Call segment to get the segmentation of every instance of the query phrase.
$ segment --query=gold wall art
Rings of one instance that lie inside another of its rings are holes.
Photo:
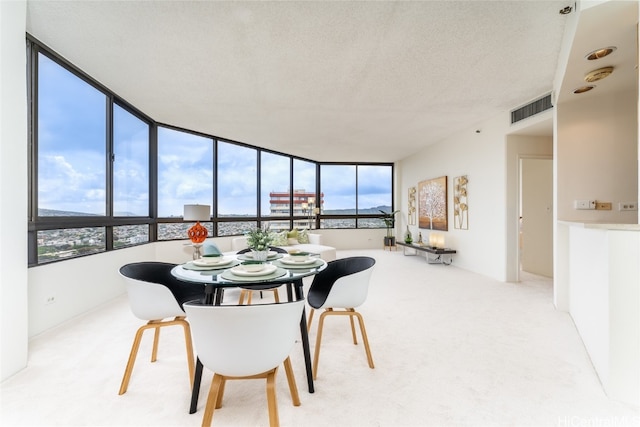
[[[416,187],[410,187],[408,190],[408,225],[415,225],[416,221]]]
[[[419,228],[446,231],[448,230],[447,207],[447,176],[436,178],[419,182],[418,189],[418,201],[419,223]]]
[[[467,186],[468,180],[466,175],[462,176],[454,177],[454,228],[466,230],[468,229],[468,217]]]

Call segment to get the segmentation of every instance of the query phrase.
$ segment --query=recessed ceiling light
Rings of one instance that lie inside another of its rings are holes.
[[[609,76],[613,71],[614,67],[610,66],[608,67],[604,67],[590,72],[585,76],[584,80],[588,83],[596,82],[605,78]]]
[[[592,85],[588,85],[590,86],[583,86],[574,90],[573,93],[576,94],[580,94],[591,90],[596,87]]]
[[[617,49],[615,46],[609,46],[611,47],[607,47],[595,50],[591,52],[585,56],[587,60],[596,60],[607,56],[613,52]]]

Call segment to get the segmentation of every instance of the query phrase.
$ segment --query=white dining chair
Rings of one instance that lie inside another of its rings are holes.
[[[124,394],[127,390],[142,337],[144,332],[149,329],[154,329],[154,337],[151,358],[151,362],[156,362],[160,335],[160,328],[178,325],[182,326],[184,330],[189,376],[191,386],[193,382],[194,368],[193,348],[189,323],[185,320],[186,315],[182,308],[182,304],[187,301],[203,297],[204,293],[204,285],[183,283],[171,275],[171,270],[176,264],[157,262],[140,262],[123,265],[118,271],[124,279],[132,313],[138,318],[148,322],[137,329],[119,391],[120,395]]]
[[[270,426],[274,427],[279,425],[279,421],[275,385],[276,373],[280,364],[284,364],[291,396],[294,406],[300,406],[300,401],[289,355],[298,335],[304,300],[274,304],[246,305],[204,305],[198,302],[185,303],[184,307],[191,324],[195,346],[198,357],[204,366],[214,372],[214,376],[207,399],[202,425],[207,426],[211,425],[215,409],[221,408],[226,380],[243,379],[267,379],[267,396]]]
[[[321,343],[324,321],[326,316],[348,316],[350,321],[353,343],[357,346],[357,340],[353,317],[357,317],[369,366],[373,370],[374,364],[362,315],[354,309],[366,301],[369,284],[375,262],[371,257],[358,256],[339,259],[328,262],[327,268],[314,276],[307,295],[307,301],[311,308],[309,315],[307,327],[310,331],[315,309],[321,309],[325,310],[320,315],[316,338],[313,362],[313,376],[315,380],[317,375]]]

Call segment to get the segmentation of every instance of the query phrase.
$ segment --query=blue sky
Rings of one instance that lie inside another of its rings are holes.
[[[106,181],[106,96],[102,93],[44,56],[40,55],[38,143],[38,195],[40,208],[105,215]],[[213,204],[213,139],[160,127],[158,131],[158,213],[160,217],[181,216],[184,204]],[[149,159],[148,125],[117,105],[114,109],[114,213],[148,214]],[[218,145],[218,207],[221,214],[256,214],[257,178],[257,150],[221,141]],[[321,170],[325,209],[351,209],[355,207],[356,174],[355,166],[324,165]],[[359,208],[366,208],[391,204],[391,168],[360,166],[358,172]],[[261,173],[262,197],[261,211],[264,215],[269,209],[268,195],[270,191],[285,191],[289,189],[290,164],[287,156],[263,152]],[[312,192],[315,187],[315,163],[294,159],[294,188]]]

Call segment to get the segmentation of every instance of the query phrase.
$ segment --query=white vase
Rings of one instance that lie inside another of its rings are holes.
[[[253,259],[259,261],[266,261],[268,257],[268,250],[264,250],[260,251],[256,250],[252,250]]]

